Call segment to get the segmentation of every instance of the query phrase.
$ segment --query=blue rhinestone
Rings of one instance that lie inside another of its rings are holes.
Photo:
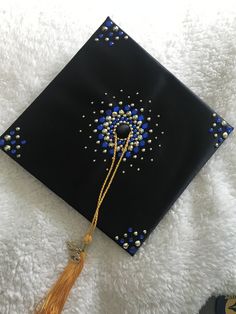
[[[209,131],[209,133],[213,133],[214,129],[212,128],[210,128]]]
[[[22,144],[26,144],[26,140],[22,140],[21,143]]]
[[[144,116],[142,115],[141,114],[138,118],[139,122],[140,121],[144,120]]]
[[[120,108],[118,107],[120,106],[116,106],[113,108],[114,112],[118,112]]]
[[[148,123],[144,123],[142,126],[143,130],[144,129],[148,128]]]
[[[133,238],[132,237],[128,239],[129,244],[130,243],[133,243]]]
[[[135,133],[137,133],[137,129],[136,128],[132,131]]]
[[[121,140],[120,140],[118,141],[118,145],[120,145],[124,142]]]
[[[114,24],[113,23],[111,20],[107,20],[105,23],[105,26],[110,27]]]
[[[109,41],[109,46],[113,46],[114,44],[114,42],[113,41]]]
[[[128,229],[129,230],[127,231],[131,233],[133,230],[132,226],[131,228],[130,226]]]
[[[4,146],[5,142],[5,140],[4,139],[0,139],[0,147],[3,146]]]
[[[12,140],[11,143],[13,145],[17,142],[14,140]]]
[[[219,143],[222,143],[223,142],[223,138],[220,137],[218,140]]]
[[[131,137],[131,141],[134,141],[136,138],[137,137]]]
[[[131,152],[129,151],[127,151],[125,155],[128,159],[129,158],[131,157]]]
[[[103,129],[103,125],[98,125],[97,128],[98,130],[102,130]]]
[[[131,254],[135,254],[137,250],[137,248],[133,246],[132,246],[128,248],[128,252]]]
[[[123,117],[122,116],[120,120],[124,121],[125,118]]]
[[[125,240],[123,238],[119,240],[120,245],[121,244],[124,244]]]
[[[222,128],[218,128],[218,132],[222,132]]]
[[[145,144],[145,141],[143,140],[142,141],[141,140],[139,144],[142,148]]]
[[[142,240],[144,239],[144,235],[142,233],[140,236],[139,234],[139,239]]]
[[[220,123],[221,122],[221,118],[219,117],[217,117],[216,120],[217,123]]]
[[[104,118],[106,117],[100,117],[99,120],[100,123],[104,123],[106,119]]]
[[[114,149],[110,149],[109,152],[112,156],[114,153]]]
[[[111,32],[107,35],[110,37],[114,36],[113,35],[113,32]]]
[[[132,115],[136,115],[138,112],[138,110],[136,109],[134,109],[131,111]]]
[[[100,39],[103,38],[104,34],[100,33],[102,34],[99,34],[98,36]]]
[[[135,152],[133,153],[138,153],[139,152],[139,148],[138,147],[134,147],[133,151]]]
[[[109,116],[112,114],[112,110],[106,110],[106,115]]]
[[[10,131],[10,133],[9,131],[10,135],[14,135],[15,133],[15,131]]]
[[[108,143],[107,142],[103,142],[102,146],[103,148],[107,148],[108,147]]]
[[[233,127],[227,127],[226,129],[228,133],[231,133],[233,131]]]
[[[98,136],[99,141],[100,140],[104,138],[104,135],[100,133]]]
[[[148,138],[148,133],[146,132],[145,133],[144,132],[142,136],[144,139]]]
[[[119,31],[118,33],[121,37],[124,33],[123,31]]]
[[[13,148],[11,151],[12,154],[15,154],[16,152],[15,148],[14,150]]]
[[[129,111],[130,107],[129,105],[126,105],[124,108],[125,111]]]

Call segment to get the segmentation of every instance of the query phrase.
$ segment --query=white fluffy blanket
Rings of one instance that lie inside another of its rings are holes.
[[[4,131],[46,86],[78,50],[109,14],[129,34],[229,122],[236,127],[236,5],[226,1],[122,1],[17,1],[1,0],[0,8],[0,132]],[[222,293],[229,294],[236,293],[236,154],[235,136],[233,133],[202,170],[179,199],[134,258],[125,253],[111,240],[98,230],[83,272],[76,284],[64,309],[64,314],[123,314],[150,313],[167,314],[178,313],[195,314],[210,295]],[[51,285],[67,261],[66,240],[81,237],[87,226],[87,221],[2,152],[0,158],[0,314],[28,314]]]

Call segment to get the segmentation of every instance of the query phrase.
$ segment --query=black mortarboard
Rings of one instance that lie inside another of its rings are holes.
[[[153,229],[205,163],[220,146],[232,131],[232,127],[144,50],[108,17],[105,21],[67,65],[38,97],[9,128],[1,137],[0,146],[6,153],[63,199],[91,221],[98,202],[98,195],[105,177],[109,170],[115,146],[117,152],[116,161],[124,155],[100,210],[97,225],[100,229],[133,256]],[[117,134],[117,147],[115,141],[115,134]]]

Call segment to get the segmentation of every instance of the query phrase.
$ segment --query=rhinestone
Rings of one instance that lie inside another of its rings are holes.
[[[223,125],[221,126],[226,126],[227,125],[226,121],[223,120],[221,124]]]
[[[127,40],[128,38],[127,34],[125,37],[124,35],[124,39]]]
[[[151,117],[149,117],[148,116],[147,121],[150,121],[151,119]]]
[[[213,113],[212,116],[215,117],[216,117],[216,113]]]
[[[218,134],[216,133],[215,132],[214,137],[218,137]]]
[[[219,145],[217,142],[215,145],[216,148],[220,146]]]
[[[97,149],[94,149],[94,152],[97,152]]]
[[[136,236],[138,235],[138,232],[136,231],[135,230],[133,234]]]
[[[163,136],[164,132],[164,131],[162,131],[161,133]]]
[[[97,129],[94,129],[93,132],[96,133],[97,133]]]
[[[222,135],[225,140],[228,136],[228,133],[226,132],[225,131]]]
[[[138,239],[136,242],[135,240],[135,246],[138,247],[142,244],[141,243]]]
[[[152,162],[155,160],[152,158],[149,160]]]
[[[144,100],[140,99],[140,103],[141,102]]]
[[[140,168],[137,168],[137,171],[140,171]]]
[[[98,119],[95,119],[94,122],[97,123],[98,123]]]
[[[81,131],[83,130],[79,130],[79,133],[83,132]]]
[[[119,240],[119,236],[115,236],[115,240]]]
[[[143,233],[146,234],[148,232],[145,230],[143,230]]]
[[[143,112],[144,112],[144,108],[140,108],[140,111]]]
[[[90,139],[93,137],[90,135],[89,138]]]
[[[100,38],[95,38],[95,42],[96,40],[98,43],[99,39]]]
[[[21,157],[21,154],[17,154],[16,157],[19,158]]]
[[[106,148],[104,151],[103,149],[103,153],[107,153],[107,152]]]
[[[133,158],[136,159],[137,157],[137,155],[133,155]]]
[[[112,107],[114,105],[111,103],[109,103],[109,107]]]
[[[127,233],[124,233],[124,237],[127,237]]]
[[[160,118],[160,114],[158,114],[157,117]]]
[[[158,126],[158,123],[154,124],[157,126]]]
[[[125,171],[123,169],[122,173],[125,174]]]
[[[105,41],[109,41],[109,38],[107,37],[106,36]]]
[[[150,100],[147,102],[151,103],[153,101]]]
[[[9,151],[11,148],[11,146],[9,145],[5,145],[4,148],[5,151]]]
[[[96,140],[96,144],[100,144],[100,143],[99,139],[97,142]]]
[[[22,147],[20,145],[16,145],[16,149],[20,149]]]
[[[161,144],[157,145],[160,147],[161,147]]]
[[[130,167],[133,167],[133,164],[130,164]]]
[[[125,242],[123,245],[123,248],[126,249],[129,247],[129,244]]]
[[[113,31],[118,31],[119,29],[119,27],[118,26],[114,26],[113,29]]]
[[[96,159],[93,159],[93,162],[96,162]]]
[[[104,110],[100,110],[100,113],[103,114],[104,112]]]
[[[87,149],[87,146],[84,146],[84,149]]]
[[[151,129],[150,128],[149,133],[153,133],[153,130]]]
[[[16,131],[19,131],[20,129],[20,127],[16,127]]]
[[[215,126],[218,124],[214,123],[212,125],[213,127],[217,127]]]
[[[4,138],[6,141],[10,141],[11,140],[11,136],[7,134],[7,135],[4,136]]]
[[[104,26],[102,26],[102,31],[107,31],[108,29],[108,27]]]
[[[150,139],[146,142],[151,143],[153,141]]]
[[[117,36],[116,35],[115,40],[119,40],[119,36]]]
[[[141,151],[144,152],[145,152],[146,149],[144,148],[143,147]]]

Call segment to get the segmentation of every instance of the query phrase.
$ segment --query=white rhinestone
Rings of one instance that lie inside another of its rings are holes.
[[[146,234],[148,232],[145,230],[143,230],[143,233]]]
[[[135,240],[135,246],[138,247],[142,244],[141,243],[138,239],[136,242]]]
[[[16,127],[16,131],[19,131],[20,129],[20,127]]]
[[[136,236],[139,234],[137,233],[139,232],[135,231],[132,233]]]
[[[129,247],[129,244],[125,242],[123,245],[123,248],[126,249]]]
[[[109,41],[109,38],[107,37],[106,36],[105,41]]]
[[[128,38],[127,34],[125,37],[124,35],[124,39],[127,40]]]
[[[223,120],[221,124],[223,125],[221,126],[226,126],[227,125],[226,121]]]
[[[21,157],[21,154],[17,154],[16,157],[19,158]]]
[[[95,42],[96,40],[98,43],[99,39],[100,38],[95,38]]]
[[[5,147],[4,145],[4,150],[7,151],[8,151],[12,148],[11,147],[10,145],[6,145]]]
[[[225,140],[228,136],[228,133],[226,132],[225,131],[222,135]]]
[[[115,240],[119,240],[119,236],[115,236]]]
[[[216,117],[216,113],[213,113],[212,116],[215,117]]]
[[[4,138],[6,141],[10,141],[11,140],[11,136],[7,134],[7,135],[4,136]]]

